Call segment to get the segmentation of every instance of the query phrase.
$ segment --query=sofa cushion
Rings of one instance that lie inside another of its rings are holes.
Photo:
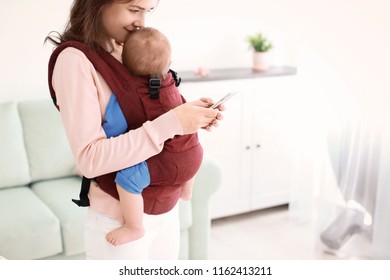
[[[81,178],[77,176],[60,179],[43,181],[32,184],[31,188],[36,194],[43,201],[49,206],[60,221],[63,240],[64,255],[68,256],[78,254],[84,252],[84,225],[87,208],[79,207],[70,200],[78,197],[81,185]]]
[[[28,184],[30,181],[30,177],[28,160],[24,144],[22,127],[18,112],[16,103],[12,102],[8,102],[6,103],[0,104],[0,175],[0,188],[4,187],[8,187]]]
[[[23,127],[25,143],[29,162],[32,181],[64,177],[72,175],[75,165],[59,114],[52,102],[49,100],[30,100],[19,103],[19,111]]]
[[[0,196],[0,230],[0,254],[8,259],[35,259],[42,258],[57,254],[62,251],[62,242],[59,221],[48,207],[33,193],[29,187],[22,186],[6,189],[2,189]]]

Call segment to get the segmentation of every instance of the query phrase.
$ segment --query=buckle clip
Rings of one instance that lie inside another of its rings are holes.
[[[149,82],[149,91],[151,99],[158,99],[159,97],[160,90],[159,89],[161,86],[161,79],[154,77],[150,77]]]

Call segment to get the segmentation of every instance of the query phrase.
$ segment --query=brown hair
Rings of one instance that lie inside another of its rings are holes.
[[[162,78],[167,74],[171,60],[171,49],[170,44],[166,36],[156,29],[148,27],[146,27],[129,34],[123,46],[122,57],[123,64],[127,67],[132,74],[142,76],[154,76]]]
[[[127,2],[131,3],[135,0],[74,0],[66,27],[63,33],[54,32],[57,35],[51,35],[53,31],[46,37],[45,42],[49,41],[57,46],[62,43],[71,40],[79,41],[86,44],[92,48],[95,48],[104,44],[106,38],[104,36],[101,16],[103,8],[107,5],[116,1]]]

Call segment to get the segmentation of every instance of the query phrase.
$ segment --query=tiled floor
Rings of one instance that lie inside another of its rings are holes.
[[[295,259],[299,260],[314,259],[320,260],[325,259],[340,259],[351,258],[351,256],[346,257],[338,256],[332,253],[325,253],[321,251],[315,241],[315,229],[314,225],[306,224],[301,224],[293,221],[289,216],[287,205],[273,208],[230,217],[213,220],[212,223],[209,259],[229,260],[233,259],[240,260],[266,259],[271,260],[290,260]]]

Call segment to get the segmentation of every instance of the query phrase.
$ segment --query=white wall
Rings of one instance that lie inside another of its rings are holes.
[[[50,31],[62,29],[65,23],[71,0],[60,0],[56,1],[44,0],[39,2],[31,0],[23,0],[19,1],[0,1],[0,34],[1,38],[0,67],[0,102],[4,101],[13,100],[48,97],[48,92],[47,87],[47,62],[51,49],[50,45],[43,46],[43,42],[46,36]]]
[[[388,52],[390,48],[390,20],[386,13],[390,8],[390,2],[386,0],[294,0],[244,0],[240,1],[210,0],[185,1],[181,0],[161,0],[158,9],[149,19],[149,25],[156,26],[166,33],[171,40],[174,52],[173,59],[173,67],[177,70],[192,70],[199,66],[204,66],[210,68],[251,66],[251,55],[245,40],[249,34],[260,31],[269,36],[274,43],[273,58],[275,64],[298,64],[304,88],[336,96],[341,92],[351,94],[361,100],[374,100],[375,105],[384,103],[377,100],[387,101],[390,83],[386,77],[390,60]],[[42,0],[38,2],[30,0],[2,1],[0,5],[1,66],[0,71],[0,102],[9,100],[47,97],[47,62],[52,45],[43,46],[44,37],[52,30],[62,30],[71,4],[71,0]]]

